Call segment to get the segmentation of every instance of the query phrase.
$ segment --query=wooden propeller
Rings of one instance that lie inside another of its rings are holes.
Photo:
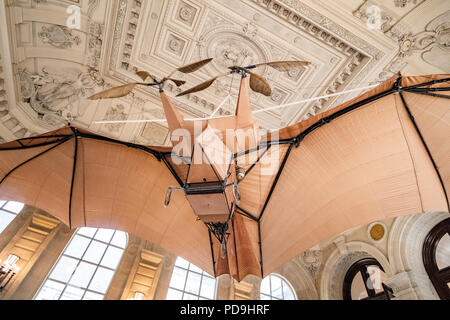
[[[209,58],[204,60],[199,61],[180,67],[171,72],[168,76],[158,81],[157,78],[146,71],[139,71],[135,73],[144,81],[150,78],[151,82],[135,82],[111,88],[95,94],[89,97],[88,99],[93,100],[109,98],[115,98],[122,97],[127,95],[138,85],[152,86],[153,85],[158,86],[162,86],[168,79],[176,84],[175,85],[179,87],[185,83],[185,81],[172,78],[171,76],[176,72],[189,73],[193,72],[199,69],[208,63],[213,59]]]
[[[230,74],[235,73],[250,74],[250,88],[254,91],[262,94],[266,96],[271,96],[271,88],[267,81],[264,78],[257,74],[249,71],[249,69],[253,69],[262,66],[266,65],[271,67],[279,71],[284,72],[300,67],[305,66],[310,64],[310,62],[302,61],[275,61],[271,62],[267,62],[248,66],[244,67],[235,66],[229,67],[230,71],[219,75],[204,82],[196,86],[184,91],[176,96],[181,96],[195,92],[201,91],[207,88],[212,85],[214,81],[221,77],[226,76]]]

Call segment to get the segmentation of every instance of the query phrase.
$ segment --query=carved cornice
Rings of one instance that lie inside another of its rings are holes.
[[[25,8],[9,7],[13,29],[13,51],[18,53],[16,73],[27,68],[34,79],[44,76],[45,59],[55,59],[56,54],[69,65],[77,65],[80,75],[93,70],[102,73],[95,88],[84,88],[85,78],[67,80],[72,90],[96,90],[124,82],[137,81],[135,71],[139,68],[154,68],[156,76],[162,76],[166,69],[211,56],[215,60],[196,74],[179,76],[190,83],[197,83],[220,71],[227,65],[246,56],[255,60],[299,59],[312,61],[312,65],[292,73],[279,73],[267,68],[260,70],[273,86],[273,95],[268,98],[252,93],[253,108],[286,103],[313,96],[324,95],[384,79],[406,65],[405,58],[415,52],[421,53],[424,60],[434,60],[435,50],[447,50],[447,27],[431,28],[419,34],[409,34],[397,18],[384,9],[386,37],[402,42],[397,57],[392,51],[392,44],[380,36],[364,38],[368,31],[361,29],[357,22],[350,20],[352,12],[346,12],[341,25],[336,18],[345,10],[331,5],[321,12],[326,3],[288,0],[249,0],[238,3],[239,11],[227,3],[199,0],[167,1],[160,3],[137,0],[120,0],[116,2],[101,0],[90,0],[82,3],[82,30],[70,30],[57,24],[66,20],[59,17],[49,17],[48,21],[42,15],[45,10],[61,14],[61,4],[52,1]],[[0,78],[0,128],[8,140],[30,135],[36,131],[53,129],[69,120],[73,123],[74,115],[78,116],[79,124],[113,137],[143,143],[168,143],[164,124],[118,125],[94,125],[91,121],[106,119],[112,120],[150,118],[162,118],[158,93],[155,89],[143,88],[136,89],[132,98],[119,99],[116,103],[106,102],[91,104],[84,99],[82,108],[98,110],[82,114],[77,106],[68,104],[57,108],[46,100],[44,104],[62,113],[53,115],[46,111],[46,121],[37,119],[36,110],[42,104],[34,103],[32,108],[20,98],[14,113],[3,106],[11,94],[2,91]],[[216,82],[208,91],[188,95],[179,99],[172,98],[185,116],[202,117],[209,115],[228,94],[237,95],[238,81],[231,82],[228,77]],[[349,94],[308,103],[300,108],[281,109],[257,115],[262,127],[283,127],[321,112],[350,98]],[[180,92],[180,88],[168,83],[165,89],[170,97]],[[228,102],[217,114],[226,115],[234,111],[234,105]],[[275,34],[263,24],[267,21],[283,29],[280,34]],[[364,19],[364,9],[370,0],[354,12],[355,18]],[[96,10],[102,8],[107,12],[102,19]],[[39,15],[38,22],[28,21],[33,14]],[[300,46],[307,41],[313,48]],[[31,33],[33,22],[38,27]],[[30,63],[29,59],[35,59],[35,64]],[[21,41],[28,37],[27,43]],[[54,79],[56,84],[63,83]]]
[[[384,80],[406,67],[408,63],[405,58],[415,53],[422,53],[422,60],[438,67],[446,67],[437,63],[430,53],[428,57],[424,54],[432,51],[435,46],[441,48],[439,55],[446,52],[450,53],[450,45],[448,40],[450,32],[450,25],[449,21],[450,15],[449,11],[446,12],[429,22],[423,31],[413,34],[409,26],[405,23],[392,11],[372,0],[365,0],[356,11],[352,14],[365,23],[371,23],[371,19],[374,21],[379,20],[376,27],[388,37],[394,40],[398,43],[398,51],[396,56],[386,65],[384,69],[378,76],[379,80]],[[395,2],[396,7],[403,7],[410,1],[404,0]],[[414,5],[424,1],[413,1]]]
[[[138,292],[144,294],[143,300],[152,300],[158,283],[164,259],[164,256],[145,249],[141,249],[140,253],[136,258],[135,262],[128,278],[126,287],[122,295],[121,299],[128,299],[133,298],[135,293]]]
[[[244,281],[238,282],[234,281],[233,286],[233,295],[230,299],[239,300],[251,300],[252,298],[252,291],[254,287],[253,283],[249,283]]]

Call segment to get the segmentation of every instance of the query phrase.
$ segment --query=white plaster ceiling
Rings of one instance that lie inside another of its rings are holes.
[[[120,99],[97,101],[86,100],[89,95],[111,86],[137,80],[135,70],[145,70],[159,77],[166,75],[175,68],[205,58],[214,58],[213,62],[194,74],[176,76],[188,82],[181,89],[188,88],[224,71],[227,66],[278,60],[306,60],[312,63],[306,67],[286,74],[267,67],[257,71],[271,83],[273,94],[269,98],[255,93],[250,96],[254,110],[378,83],[401,70],[404,74],[450,73],[449,14],[450,2],[443,0],[345,0],[243,0],[81,0],[77,1],[35,0],[6,1],[0,9],[1,60],[0,85],[0,136],[7,141],[55,129],[70,121],[74,124],[111,137],[151,145],[169,144],[165,123],[96,124],[95,120],[160,119],[164,117],[157,90],[150,88],[139,88],[131,95]],[[229,93],[233,99],[225,104],[218,114],[229,114],[234,112],[239,80],[230,76],[219,80],[207,90],[175,99],[180,90],[170,83],[165,90],[186,117],[202,117],[211,114]],[[360,93],[353,93],[256,114],[261,128],[274,129],[293,124],[345,101]],[[66,24],[69,14],[66,10],[71,4],[81,7],[80,29],[67,29]],[[374,29],[373,6],[380,13],[378,27]]]

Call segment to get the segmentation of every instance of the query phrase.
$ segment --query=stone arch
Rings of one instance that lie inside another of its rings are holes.
[[[305,268],[294,260],[291,260],[276,270],[274,274],[278,275],[287,280],[294,290],[298,300],[315,300],[319,298],[313,277]]]
[[[449,214],[444,212],[434,212],[416,215],[400,217],[395,220],[390,230],[388,242],[388,256],[396,273],[406,272],[408,276],[410,284],[419,299],[440,299],[432,284],[425,269],[422,257],[422,248],[426,237],[433,227],[445,219],[449,217]]]
[[[342,291],[345,274],[352,264],[361,259],[371,257],[376,259],[380,263],[388,277],[393,275],[394,271],[387,257],[377,248],[365,242],[353,241],[338,246],[330,255],[326,261],[322,270],[319,282],[319,287],[320,299],[325,300],[342,300],[343,298]]]

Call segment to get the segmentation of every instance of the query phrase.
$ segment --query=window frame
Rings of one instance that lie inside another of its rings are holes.
[[[369,288],[367,285],[367,280],[370,279],[370,275],[368,271],[368,267],[375,266],[379,267],[381,271],[385,272],[381,264],[374,258],[368,257],[359,260],[352,264],[350,268],[348,269],[344,278],[343,287],[342,291],[344,300],[352,300],[352,286],[354,279],[358,273],[362,273],[361,274],[368,297],[359,300],[391,300],[394,296],[391,288],[382,283],[383,292],[376,293],[374,288]]]
[[[270,277],[276,277],[280,279],[281,281],[281,288],[283,288],[283,285],[286,284],[292,293],[294,298],[294,300],[298,300],[297,295],[293,287],[289,281],[286,278],[279,274],[275,273],[271,273],[263,279],[262,280],[261,282],[267,279],[269,280],[270,295],[265,294],[260,291],[260,301],[261,299],[261,295],[263,295],[270,298],[270,300],[279,300],[277,301],[285,300],[284,297],[284,291],[282,290],[283,297],[282,299],[276,298],[278,297],[273,296],[272,283]]]
[[[13,216],[15,217],[5,226],[3,230],[0,231],[0,235],[6,229],[23,210],[25,208],[25,204],[19,201],[9,200],[0,200],[0,201],[4,201],[4,203],[0,205],[0,211],[3,211],[4,212]],[[23,206],[21,210],[17,213],[4,208],[11,202],[14,202],[23,204]],[[0,213],[1,215],[1,212]]]
[[[91,237],[79,233],[80,230],[85,227],[80,227],[74,232],[50,270],[47,274],[45,279],[33,297],[33,301],[37,298],[47,282],[48,281],[56,282],[56,283],[64,285],[63,289],[61,291],[57,300],[61,300],[61,298],[65,292],[66,288],[70,286],[84,291],[79,300],[83,300],[87,293],[91,293],[105,297],[108,291],[110,286],[128,244],[128,233],[119,230],[109,229],[114,231],[108,243],[102,240],[94,239],[98,231],[106,228],[86,227],[89,228],[97,229]],[[77,260],[76,265],[74,268],[67,281],[63,281],[50,278],[51,275],[60,261],[62,257],[68,257],[66,258]],[[85,288],[70,284],[70,282],[82,262],[89,264],[95,267],[95,268]],[[112,276],[105,293],[100,292],[89,288],[96,274],[99,267],[106,269],[113,272]],[[94,240],[106,245],[104,250],[97,264],[83,259],[90,246]],[[88,244],[79,258],[65,253],[66,252],[76,235],[88,239]],[[108,266],[101,265],[102,260],[110,246],[122,250],[122,254],[115,269]],[[122,248],[117,245],[111,243],[117,231],[125,233],[126,239],[125,246]]]
[[[422,256],[425,269],[437,293],[442,300],[450,300],[450,289],[447,283],[450,283],[450,266],[440,269],[438,268],[436,258],[436,250],[441,239],[447,234],[450,236],[450,217],[442,221],[432,228],[425,238],[422,250]]]
[[[212,276],[208,274],[202,269],[202,273],[190,269],[191,264],[199,269],[201,269],[194,265],[188,261],[180,257],[177,257],[172,270],[172,274],[169,283],[168,289],[166,295],[166,299],[168,301],[167,296],[170,290],[181,292],[181,299],[182,301],[185,294],[191,295],[197,297],[197,301],[204,300],[215,300],[217,296],[217,288],[218,286],[217,279]],[[189,271],[195,274],[200,275],[199,292],[198,294],[193,293],[186,291],[186,286],[188,279]],[[170,286],[175,268],[179,268],[187,272],[184,280],[183,289],[174,288]],[[201,295],[202,283],[205,277],[208,278],[213,279],[215,283],[214,292],[214,297],[211,299]],[[188,263],[187,268],[180,266],[176,265],[176,261],[179,259],[182,259]]]

